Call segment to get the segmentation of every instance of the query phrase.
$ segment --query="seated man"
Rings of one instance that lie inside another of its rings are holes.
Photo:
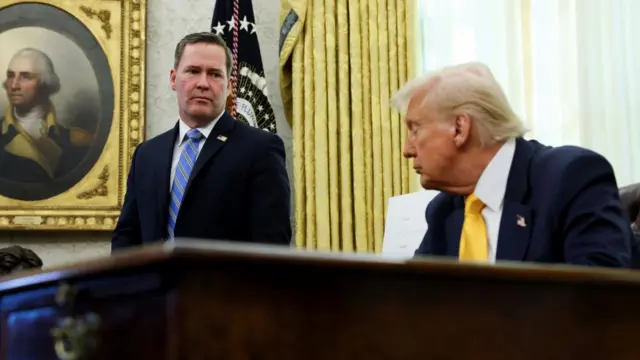
[[[12,274],[21,270],[32,269],[39,269],[43,267],[43,262],[37,254],[31,250],[20,246],[15,245],[13,246],[7,247],[0,249],[0,276]]]
[[[421,178],[423,188],[442,191],[429,204],[426,211],[428,229],[415,255],[437,255],[455,257],[461,260],[492,262],[499,260],[562,263],[593,266],[630,267],[632,233],[629,222],[622,208],[613,169],[604,157],[590,150],[573,146],[552,147],[523,139],[524,125],[511,108],[500,86],[486,66],[477,62],[440,69],[427,77],[411,81],[392,98],[393,107],[406,112],[407,139],[403,155],[414,160],[414,168]]]
[[[640,183],[630,184],[619,189],[620,198],[628,218],[631,223],[631,228],[634,235],[634,242],[632,248],[632,268],[639,269],[640,267]]]

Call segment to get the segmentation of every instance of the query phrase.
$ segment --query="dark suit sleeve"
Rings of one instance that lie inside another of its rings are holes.
[[[134,152],[128,177],[126,193],[118,222],[112,235],[111,246],[112,252],[117,250],[139,245],[141,244],[140,227],[137,202],[136,198],[135,179],[135,168],[139,146]]]
[[[629,221],[622,208],[617,185],[613,170],[609,162],[602,156],[592,152],[584,152],[570,162],[563,173],[559,195],[568,197],[569,201],[561,218],[564,220],[563,232],[565,261],[570,264],[613,267],[630,267],[632,235]]]
[[[286,245],[290,245],[292,235],[290,213],[291,190],[285,162],[286,158],[284,144],[279,136],[270,135],[260,148],[251,170],[250,178],[251,190],[250,219],[252,239],[254,242]]]

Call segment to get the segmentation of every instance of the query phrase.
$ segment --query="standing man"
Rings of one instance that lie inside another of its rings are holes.
[[[170,73],[170,85],[177,95],[179,119],[174,128],[138,146],[133,155],[122,212],[112,237],[112,251],[152,242],[182,237],[289,245],[291,238],[290,211],[290,186],[286,170],[284,144],[279,137],[266,131],[250,127],[231,117],[224,109],[230,86],[230,77],[232,66],[232,56],[223,39],[213,33],[195,33],[185,36],[178,44],[175,51],[174,66]]]
[[[406,112],[407,140],[404,151],[405,157],[412,158],[423,188],[442,191],[429,204],[426,211],[428,230],[415,255],[431,255],[455,257],[459,259],[492,263],[497,260],[505,260],[615,267],[630,267],[632,234],[629,221],[622,208],[613,169],[604,157],[592,151],[574,146],[551,147],[523,139],[524,126],[511,108],[500,86],[486,66],[475,62],[442,69],[425,78],[412,81],[400,90],[391,101],[395,107]]]

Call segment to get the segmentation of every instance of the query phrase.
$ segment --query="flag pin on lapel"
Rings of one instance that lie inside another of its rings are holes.
[[[226,142],[227,138],[227,137],[223,135],[220,135],[216,138],[219,140],[223,142]]]
[[[517,225],[524,228],[526,225],[525,218],[523,216],[519,215],[517,215]]]

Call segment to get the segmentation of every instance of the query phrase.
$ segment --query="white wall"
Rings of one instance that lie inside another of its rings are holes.
[[[147,138],[153,137],[171,128],[177,119],[177,107],[174,94],[168,86],[169,71],[172,65],[175,45],[186,33],[209,30],[215,0],[148,0],[147,11],[147,55],[146,104]],[[64,232],[0,232],[0,248],[12,244],[19,244],[32,249],[42,258],[46,267],[97,256],[109,254],[109,233]],[[278,83],[279,2],[272,0],[253,0],[254,9],[265,71],[268,82],[270,96],[278,122],[278,129],[286,144],[289,167],[291,171],[291,132],[284,118]]]

